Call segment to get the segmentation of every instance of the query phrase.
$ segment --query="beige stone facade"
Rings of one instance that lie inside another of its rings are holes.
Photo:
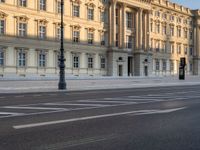
[[[181,57],[186,57],[187,64],[186,69],[186,74],[200,75],[200,10],[192,10],[165,0],[64,0],[64,43],[66,63],[66,76],[136,76],[173,75],[178,73],[179,61]],[[50,77],[54,77],[58,76],[60,37],[60,0],[0,0],[0,77],[38,77],[43,76]]]

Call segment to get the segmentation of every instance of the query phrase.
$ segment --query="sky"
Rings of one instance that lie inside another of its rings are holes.
[[[183,5],[184,6],[185,6],[192,9],[200,9],[200,0],[169,0],[172,2],[178,3]]]

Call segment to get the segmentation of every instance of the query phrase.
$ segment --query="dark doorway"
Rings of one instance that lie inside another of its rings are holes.
[[[148,76],[148,66],[144,66],[144,72],[145,76]]]
[[[132,57],[128,57],[128,76],[132,76],[133,74],[133,58]]]
[[[122,65],[119,65],[118,68],[118,74],[119,76],[123,76],[123,69]]]

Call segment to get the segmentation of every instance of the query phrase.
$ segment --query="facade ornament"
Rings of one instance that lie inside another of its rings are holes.
[[[78,24],[76,25],[70,25],[70,27],[71,27],[75,30],[80,30],[81,28],[82,27]]]
[[[24,15],[20,16],[15,16],[16,19],[20,22],[26,22],[30,19],[26,16]]]
[[[5,13],[1,11],[0,12],[0,18],[3,19],[7,17],[8,15]]]
[[[43,25],[47,25],[48,21],[45,19],[37,19],[35,20],[39,23],[37,24]]]

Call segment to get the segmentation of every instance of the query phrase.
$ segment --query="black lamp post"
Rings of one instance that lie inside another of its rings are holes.
[[[65,73],[65,62],[64,53],[63,38],[63,25],[64,27],[63,22],[63,12],[64,0],[61,0],[61,38],[60,45],[61,43],[60,48],[60,52],[61,54],[59,59],[60,63],[59,66],[60,70],[59,79],[58,89],[61,90],[65,90],[66,88]]]

